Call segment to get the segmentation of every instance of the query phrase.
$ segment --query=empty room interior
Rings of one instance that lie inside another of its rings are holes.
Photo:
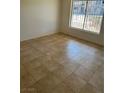
[[[20,0],[20,92],[23,93],[104,93],[104,1],[102,0]]]

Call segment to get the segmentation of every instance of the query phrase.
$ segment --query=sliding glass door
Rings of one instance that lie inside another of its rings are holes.
[[[72,0],[72,8],[71,23],[71,27],[85,30],[86,31],[94,32],[96,33],[100,33],[101,25],[103,17],[104,9],[104,4],[103,0]]]

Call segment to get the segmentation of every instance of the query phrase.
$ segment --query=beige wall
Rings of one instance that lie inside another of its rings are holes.
[[[59,23],[59,0],[20,0],[21,4],[20,10],[21,12],[20,18],[21,24],[20,22],[21,26],[20,24],[21,31],[20,33],[21,35],[21,41],[34,38],[39,37],[46,35],[53,34],[51,33],[56,33],[58,31]]]
[[[96,35],[96,34],[89,33],[76,29],[69,28],[69,24],[70,8],[71,0],[21,0],[21,17],[20,15],[21,21],[21,37],[21,41],[26,40],[43,36],[55,33],[59,31],[63,32],[63,33],[71,35],[88,41],[96,43],[102,45],[104,45],[104,29],[103,22],[100,35]]]
[[[80,30],[69,28],[69,23],[70,9],[71,0],[61,0],[61,5],[62,3],[61,8],[62,12],[61,19],[61,25],[60,29],[62,33],[63,31],[63,33],[71,35],[79,38],[82,39],[95,43],[102,45],[104,45],[104,23],[102,23],[101,33],[98,35],[90,33],[85,32]]]

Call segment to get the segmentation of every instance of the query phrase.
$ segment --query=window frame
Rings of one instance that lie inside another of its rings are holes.
[[[103,15],[101,23],[100,32],[98,33],[96,32],[83,29],[74,27],[71,26],[72,17],[73,7],[73,0],[71,0],[70,9],[69,22],[69,28],[73,30],[78,30],[82,32],[82,31],[88,33],[98,35],[101,33],[101,29],[103,24],[104,18],[104,13],[103,11]],[[88,2],[88,0],[84,0],[86,1]],[[89,1],[90,1],[91,0],[89,0]],[[86,15],[85,14],[85,16],[86,16]],[[83,1],[83,0],[82,0],[82,1]]]

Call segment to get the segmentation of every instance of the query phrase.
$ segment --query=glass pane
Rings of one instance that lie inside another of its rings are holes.
[[[86,15],[86,17],[84,25],[84,29],[90,31],[97,33],[100,33],[101,26],[103,15],[104,9],[104,5],[103,0],[91,0],[93,1],[88,1]]]
[[[84,20],[85,16],[86,2],[87,1],[77,0],[73,0],[72,8],[72,12],[71,23],[71,27],[83,29]]]

